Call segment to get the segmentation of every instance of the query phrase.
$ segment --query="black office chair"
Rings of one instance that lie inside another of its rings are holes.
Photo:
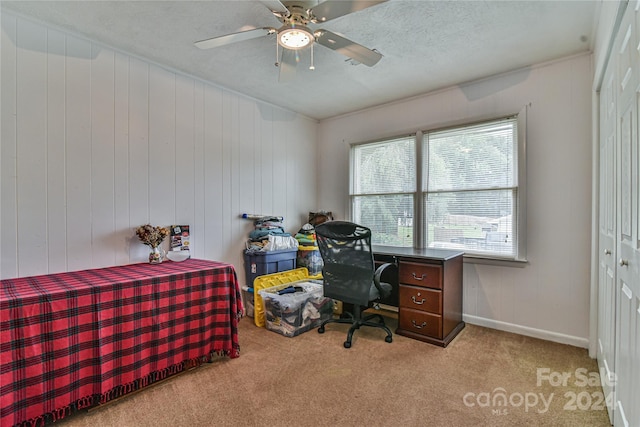
[[[354,223],[341,221],[331,221],[318,225],[315,229],[319,250],[324,262],[323,271],[323,287],[325,296],[350,304],[354,304],[353,313],[347,313],[349,318],[330,319],[323,321],[317,332],[323,333],[327,323],[345,323],[352,324],[348,332],[347,339],[344,343],[344,348],[350,348],[354,332],[362,326],[368,326],[380,328],[387,332],[385,339],[387,343],[392,343],[392,333],[384,322],[384,318],[379,314],[372,314],[362,318],[362,311],[368,307],[374,302],[389,295],[392,289],[391,284],[379,282],[382,271],[391,264],[383,264],[376,271],[371,246],[371,230],[363,226]]]

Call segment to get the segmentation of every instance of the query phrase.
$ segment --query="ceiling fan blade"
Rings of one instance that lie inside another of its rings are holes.
[[[264,27],[230,34],[222,36],[216,37],[195,42],[194,45],[201,49],[208,49],[256,38],[270,34],[276,30],[270,27]]]
[[[278,0],[261,0],[259,1],[267,7],[267,8],[273,12],[278,12],[276,13],[284,14],[285,16],[289,14],[289,10]]]
[[[298,55],[298,51],[287,49],[283,49],[280,63],[279,64],[279,82],[287,82],[292,80],[295,78],[297,65],[299,59]]]
[[[324,30],[318,30],[316,33],[316,41],[322,45],[338,52],[346,56],[370,67],[376,64],[383,56],[379,53],[363,46],[332,32]]]
[[[340,1],[326,1],[311,9],[311,13],[313,17],[313,21],[318,23],[323,22],[373,6],[388,1],[386,0],[342,0]]]

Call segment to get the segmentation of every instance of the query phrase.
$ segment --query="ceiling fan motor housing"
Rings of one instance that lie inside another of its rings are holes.
[[[278,43],[283,47],[288,49],[297,50],[305,48],[314,43],[315,39],[314,33],[306,25],[310,22],[309,11],[298,5],[292,5],[288,7],[289,13],[287,16],[280,15],[279,18],[284,25],[278,29]]]

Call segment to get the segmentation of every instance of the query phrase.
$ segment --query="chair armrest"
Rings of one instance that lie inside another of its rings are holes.
[[[383,290],[383,289],[380,284],[380,282],[381,276],[384,270],[390,266],[395,265],[391,263],[384,263],[377,268],[374,275],[374,284],[378,291],[381,296],[385,296]]]

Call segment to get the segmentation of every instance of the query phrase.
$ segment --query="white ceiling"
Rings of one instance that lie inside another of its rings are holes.
[[[302,53],[295,80],[284,83],[278,83],[278,70],[274,65],[276,57],[275,36],[262,37],[208,50],[200,50],[193,45],[195,41],[257,27],[280,27],[279,23],[263,3],[256,1],[2,1],[3,7],[72,32],[264,101],[290,109],[316,119],[322,119],[416,95],[592,49],[594,18],[600,0],[446,1],[391,0],[384,3],[314,26],[335,32],[382,54],[383,58],[373,67],[354,65],[343,55],[317,44],[314,50],[315,71],[308,70],[309,52]]]

